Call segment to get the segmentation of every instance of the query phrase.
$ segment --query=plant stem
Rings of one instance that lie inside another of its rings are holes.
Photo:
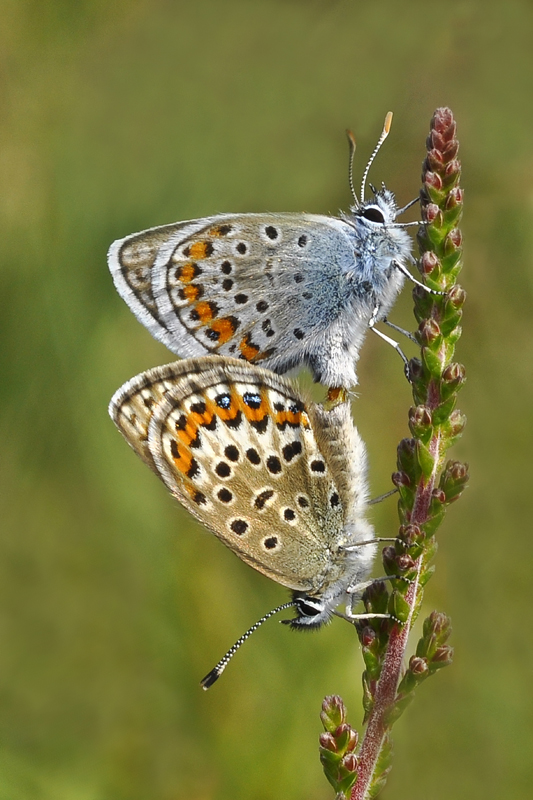
[[[420,270],[435,293],[429,294],[418,288],[413,291],[421,359],[409,362],[415,406],[409,411],[409,424],[413,438],[403,440],[398,447],[398,472],[392,477],[400,493],[399,510],[401,525],[397,546],[384,549],[384,563],[389,575],[407,573],[407,588],[398,579],[389,600],[389,609],[393,618],[400,617],[389,629],[376,627],[365,634],[360,631],[367,668],[365,675],[367,726],[357,757],[357,778],[350,793],[351,800],[367,800],[376,796],[384,785],[389,770],[390,730],[412,697],[415,688],[423,679],[451,661],[452,650],[445,644],[451,629],[446,615],[434,613],[424,622],[424,634],[405,671],[404,660],[411,629],[420,608],[424,585],[429,577],[428,564],[434,552],[433,534],[440,523],[447,505],[459,496],[468,478],[466,465],[450,462],[441,473],[445,452],[462,431],[464,419],[455,409],[456,392],[464,382],[464,367],[451,361],[460,331],[459,323],[465,294],[455,283],[461,264],[461,235],[456,226],[462,213],[462,192],[459,186],[460,165],[456,158],[458,143],[455,137],[455,123],[450,109],[438,109],[433,116],[422,177],[421,207],[425,224],[418,237],[421,254]],[[380,590],[373,599],[369,596],[366,604],[375,602]]]

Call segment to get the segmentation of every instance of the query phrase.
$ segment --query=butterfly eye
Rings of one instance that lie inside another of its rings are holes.
[[[374,206],[370,206],[364,210],[362,216],[369,221],[381,224],[384,224],[385,220],[383,215],[380,209]]]
[[[307,597],[297,598],[295,602],[299,613],[303,616],[312,617],[319,615],[324,609],[323,605],[320,601]]]

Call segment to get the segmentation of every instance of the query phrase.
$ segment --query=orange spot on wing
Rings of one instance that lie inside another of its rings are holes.
[[[197,273],[197,270],[194,264],[188,263],[178,268],[177,275],[179,280],[184,283],[188,283],[193,280]]]
[[[172,455],[172,459],[178,471],[183,474],[186,475],[191,466],[193,457],[190,451],[185,446],[180,446],[174,442],[171,448]]]
[[[301,426],[307,429],[311,428],[307,413],[303,410],[292,411],[288,408],[287,410],[277,411],[274,416],[276,425],[282,428],[288,423],[291,427],[297,427]]]
[[[276,424],[280,427],[284,427],[285,424],[288,423],[292,426],[299,426],[301,422],[301,417],[300,412],[293,413],[283,410],[285,411],[277,411],[275,414],[275,420]]]
[[[177,430],[176,433],[180,440],[185,446],[189,447],[190,443],[195,439],[197,435],[198,429],[193,420],[192,415],[187,418],[187,422],[185,428]]]
[[[226,223],[225,223],[212,227],[208,232],[208,236],[218,237],[225,236],[232,230],[232,226]]]
[[[230,406],[226,409],[221,408],[217,407],[216,412],[217,416],[224,421],[231,420],[235,419],[238,413],[239,408],[232,397],[232,402]]]
[[[205,258],[212,253],[213,247],[209,242],[196,242],[196,243],[189,245],[189,255],[194,259],[201,259]]]
[[[193,302],[198,299],[198,297],[200,294],[200,287],[193,284],[189,284],[181,291],[184,299],[185,299],[189,302]]]
[[[211,329],[219,333],[218,344],[221,345],[229,341],[235,333],[237,326],[231,318],[223,318],[214,321],[211,326]]]
[[[239,345],[239,350],[240,348],[242,354],[247,361],[251,361],[255,359],[258,355],[261,349],[255,345],[251,342],[251,338],[250,334],[246,334],[241,341]]]
[[[214,403],[213,410],[220,419],[226,422],[230,422],[236,419],[240,413],[240,408],[239,397],[235,390],[231,389],[230,398],[230,404],[228,408],[223,408]]]
[[[212,320],[214,316],[213,308],[211,304],[207,302],[199,302],[195,307],[199,320],[204,324]]]
[[[271,413],[271,410],[267,399],[262,392],[260,393],[261,399],[261,403],[256,409],[248,405],[241,396],[237,395],[238,403],[246,418],[250,421],[260,422]]]
[[[193,424],[198,427],[203,426],[207,427],[211,426],[218,409],[214,402],[206,396],[204,398],[205,406],[205,410],[202,412],[191,410],[189,417]]]

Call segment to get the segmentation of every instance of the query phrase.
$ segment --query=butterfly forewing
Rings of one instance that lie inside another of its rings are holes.
[[[301,353],[308,348],[314,337],[336,318],[348,301],[346,277],[354,260],[353,229],[342,220],[323,216],[302,214],[247,214],[243,215],[222,215],[152,230],[129,237],[110,250],[109,262],[117,287],[136,315],[154,334],[154,325],[159,328],[157,337],[179,355],[190,356],[212,353],[237,357],[271,367],[301,361]]]
[[[319,587],[328,568],[329,547],[341,543],[349,502],[335,484],[326,453],[319,446],[310,413],[313,404],[306,404],[289,383],[266,371],[231,359],[206,358],[182,362],[149,372],[126,385],[122,403],[112,403],[113,416],[121,431],[141,456],[147,449],[157,472],[180,502],[246,562],[283,585],[305,591]],[[124,419],[131,416],[131,408],[136,410],[136,425],[125,425]],[[134,441],[140,430],[143,437],[142,447]],[[145,402],[153,393],[153,403]]]

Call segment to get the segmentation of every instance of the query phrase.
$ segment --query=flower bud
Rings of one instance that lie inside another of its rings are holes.
[[[409,362],[409,371],[411,379],[415,381],[423,377],[424,372],[423,369],[423,365],[419,358],[412,358]]]
[[[393,575],[397,572],[396,557],[396,552],[394,546],[388,546],[383,549],[382,554],[383,564],[387,575]]]
[[[448,299],[457,309],[462,308],[467,296],[465,291],[460,285],[456,284],[450,289],[448,295]]]
[[[437,190],[441,190],[443,184],[442,179],[438,173],[427,171],[423,176],[423,182],[429,187],[433,188]]]
[[[434,148],[428,150],[425,161],[423,165],[423,170],[422,181],[429,170],[438,173],[444,172],[444,162],[442,154],[438,149]]]
[[[455,142],[449,142],[441,152],[444,163],[448,164],[454,160],[459,148],[459,144],[456,140]]]
[[[451,210],[463,204],[463,192],[461,187],[455,187],[448,193],[445,206],[446,210]],[[442,180],[441,183],[442,186]]]
[[[409,408],[409,428],[414,437],[421,438],[425,441],[431,435],[432,429],[432,418],[430,410],[424,405]]]
[[[345,755],[342,761],[342,765],[347,772],[354,772],[357,770],[358,762],[356,757],[353,753],[349,753]]]
[[[445,493],[442,489],[438,488],[434,488],[432,492],[432,499],[436,500],[438,503],[443,504],[446,502],[446,497]]]
[[[385,613],[387,609],[388,599],[389,595],[385,583],[382,581],[373,581],[367,588],[364,593],[362,598],[367,611],[373,613]]]
[[[416,468],[416,443],[414,439],[406,439],[401,440],[397,449],[397,461],[400,473],[406,473],[406,479],[402,476],[395,485],[399,487],[402,485],[406,486],[411,485],[406,481],[409,481],[413,475]]]
[[[411,570],[415,568],[416,564],[415,560],[409,555],[409,554],[406,553],[402,554],[396,555],[395,561],[399,572],[405,572]]]
[[[453,140],[455,136],[456,126],[452,111],[447,107],[439,107],[434,113],[431,122],[430,138],[437,137],[442,141],[447,143]]]
[[[462,247],[462,236],[461,231],[457,228],[455,228],[446,236],[444,244],[444,251],[446,255],[452,254],[453,253]]]
[[[399,490],[402,486],[407,488],[411,486],[411,481],[408,475],[404,472],[394,472],[391,477],[392,482]]]
[[[432,272],[440,267],[440,262],[436,255],[433,251],[428,251],[423,253],[420,263],[420,270],[422,274],[426,275],[430,275]]]
[[[461,165],[459,160],[453,158],[447,165],[444,172],[445,184],[449,185],[460,176],[461,170]]]
[[[347,752],[352,752],[357,745],[358,739],[358,735],[354,729],[347,723],[344,723],[335,731],[334,736],[336,743],[336,747],[338,752],[343,754]]]
[[[429,673],[429,669],[428,664],[426,659],[416,656],[412,656],[409,661],[409,669],[414,676],[419,677],[425,677]]]
[[[457,410],[452,412],[449,419],[449,432],[452,437],[456,437],[460,435],[463,431],[466,424],[466,417],[459,411]]]
[[[319,743],[321,747],[335,753],[337,752],[337,746],[336,741],[333,735],[328,732],[324,732],[319,735]]]
[[[439,486],[446,494],[447,502],[453,502],[460,496],[467,484],[469,478],[468,469],[468,465],[457,461],[449,461],[446,465],[440,477]]]
[[[322,723],[326,731],[333,733],[341,724],[345,722],[346,714],[346,710],[342,698],[336,695],[324,697],[322,705],[322,710],[320,715]]]
[[[416,543],[423,540],[425,536],[423,532],[418,525],[412,524],[400,526],[399,534],[401,539],[407,547],[410,547]]]
[[[453,648],[447,645],[445,645],[438,648],[437,649],[431,661],[431,666],[435,668],[440,668],[449,665],[453,662],[454,650]]]
[[[446,384],[447,388],[455,390],[461,386],[462,386],[466,379],[466,372],[464,366],[458,363],[452,361],[444,370],[441,377],[442,382]]]
[[[446,641],[451,633],[451,622],[449,617],[445,613],[434,611],[425,619],[423,627],[424,635],[431,633],[439,637],[439,640]]]
[[[373,628],[369,626],[365,626],[360,634],[360,639],[362,646],[368,648],[372,646],[377,637],[377,635]]]
[[[430,317],[429,319],[423,320],[417,331],[419,340],[422,345],[430,345],[435,343],[441,335],[440,327],[436,320]]]
[[[430,203],[422,208],[422,214],[424,221],[431,225],[431,224],[435,224],[439,227],[442,225],[443,217],[442,213],[438,205]]]
[[[425,658],[430,664],[433,660],[438,650],[445,645],[451,633],[451,625],[450,620],[445,614],[434,611],[424,620],[423,627],[423,634],[417,645],[416,651],[416,655],[421,658]],[[446,653],[442,656],[446,659]]]

